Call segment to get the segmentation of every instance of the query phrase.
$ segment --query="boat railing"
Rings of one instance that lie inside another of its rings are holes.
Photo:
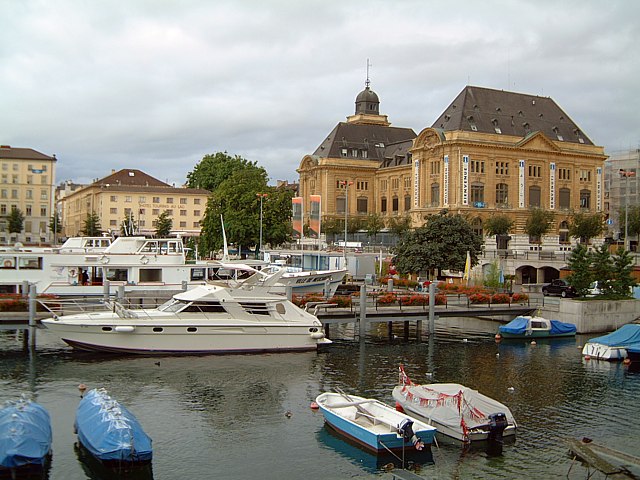
[[[84,298],[52,298],[50,299],[38,299],[38,302],[48,311],[57,317],[64,315],[70,315],[82,313],[88,313],[102,311],[106,310],[106,303],[102,300],[91,300]]]

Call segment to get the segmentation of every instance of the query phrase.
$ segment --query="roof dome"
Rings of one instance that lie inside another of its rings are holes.
[[[380,102],[378,96],[375,92],[370,89],[369,85],[367,85],[366,88],[357,95],[355,103],[356,105],[356,114],[379,114],[379,104]]]

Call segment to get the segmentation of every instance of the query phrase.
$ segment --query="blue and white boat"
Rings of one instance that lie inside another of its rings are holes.
[[[570,323],[566,323],[556,320],[549,320],[543,317],[537,316],[519,316],[507,324],[499,327],[499,334],[506,339],[520,339],[539,338],[560,337],[575,336],[577,330],[575,325]]]
[[[377,400],[337,393],[325,392],[317,397],[316,401],[328,425],[352,441],[377,454],[401,451],[406,448],[420,450],[427,446],[432,444],[436,428],[426,424],[394,409]]]
[[[628,357],[630,352],[633,357],[636,352],[640,353],[640,324],[628,324],[611,333],[603,336],[590,339],[584,346],[582,352],[583,356],[592,358],[608,360],[622,360]]]
[[[148,464],[152,459],[152,440],[144,431],[135,416],[115,400],[110,397],[104,389],[93,389],[86,394],[78,406],[76,416],[76,429],[80,443],[96,458],[106,466],[119,468],[131,466]]]
[[[51,456],[52,433],[50,417],[44,406],[24,398],[14,402],[7,402],[6,406],[0,410],[0,474],[4,479],[5,474],[10,474],[10,478],[14,478],[13,474],[24,469],[43,469]]]

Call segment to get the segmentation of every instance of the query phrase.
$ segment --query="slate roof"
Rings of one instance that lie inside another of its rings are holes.
[[[539,130],[552,140],[593,145],[591,141],[559,106],[549,97],[518,93],[473,86],[466,86],[434,123],[432,127],[448,131],[461,130],[524,137]]]
[[[145,186],[170,187],[172,186],[155,178],[137,169],[123,169],[96,181],[93,185],[118,186]]]
[[[386,158],[391,158],[397,155],[406,155],[416,134],[412,129],[371,124],[359,124],[340,122],[315,151],[313,155],[325,158],[342,158],[341,148],[349,148],[349,159],[352,147],[361,150],[367,150],[367,159],[382,161]]]
[[[0,158],[6,159],[27,160],[39,160],[56,161],[55,156],[49,156],[32,149],[28,148],[17,148],[11,147],[7,145],[2,145],[0,148]]]

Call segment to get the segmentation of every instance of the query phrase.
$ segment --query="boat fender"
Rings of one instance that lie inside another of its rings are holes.
[[[396,411],[403,413],[404,413],[404,410],[402,406],[399,402],[396,401],[395,406]]]
[[[72,277],[76,277],[77,275],[77,271],[73,268],[69,270],[69,276]]]
[[[325,334],[323,332],[319,331],[314,331],[316,332],[311,332],[310,335],[312,339],[317,340],[325,338]]]
[[[413,430],[413,421],[408,419],[404,419],[398,428],[398,432],[405,440],[410,440],[416,449],[417,450],[421,450],[424,448],[424,444],[416,435]]]

